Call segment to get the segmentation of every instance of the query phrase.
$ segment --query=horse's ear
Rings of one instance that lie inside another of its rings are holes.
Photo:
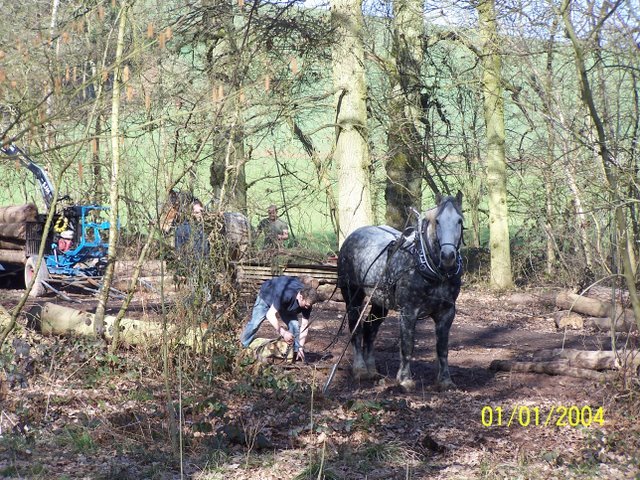
[[[462,207],[462,201],[463,195],[462,191],[458,190],[456,197],[455,197],[457,202],[460,207]]]
[[[440,204],[442,200],[442,196],[439,192],[435,194],[435,204],[438,205]]]

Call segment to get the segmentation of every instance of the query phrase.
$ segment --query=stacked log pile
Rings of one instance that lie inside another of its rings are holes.
[[[27,222],[35,222],[38,214],[37,207],[33,204],[26,204],[24,205],[19,205],[0,207],[0,262],[17,263],[24,263],[25,259],[25,251]]]
[[[612,319],[614,319],[613,327],[616,331],[629,332],[637,329],[637,324],[632,310],[623,308],[618,305],[614,306],[609,302],[606,302],[596,298],[582,296],[569,292],[560,292],[556,298],[556,305],[561,310],[553,315],[558,328],[570,327],[579,328],[583,326],[589,326],[601,330],[609,331],[612,327]]]
[[[538,373],[552,375],[563,375],[598,381],[604,381],[610,379],[612,371],[622,371],[635,377],[640,375],[640,350],[627,348],[617,351],[590,351],[565,349],[543,350],[535,353],[531,361],[495,360],[490,365],[491,370],[524,373]],[[554,320],[558,329],[592,327],[599,330],[631,333],[637,330],[637,324],[632,310],[621,306],[620,301],[612,302],[604,295],[599,298],[583,296],[571,292],[563,291],[556,295],[555,304],[560,310],[553,313]]]

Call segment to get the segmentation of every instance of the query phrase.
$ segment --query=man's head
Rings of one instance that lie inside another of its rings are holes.
[[[318,302],[319,299],[317,290],[310,286],[304,286],[298,294],[298,302],[302,308],[308,309],[313,305]]]
[[[267,208],[268,218],[272,221],[274,221],[277,217],[277,207],[273,204]]]
[[[200,220],[202,218],[204,210],[204,206],[202,205],[201,201],[196,199],[192,204],[192,213],[194,217],[195,218]]]

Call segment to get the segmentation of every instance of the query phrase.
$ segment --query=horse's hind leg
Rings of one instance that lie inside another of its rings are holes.
[[[367,378],[368,374],[367,369],[363,355],[363,330],[362,321],[358,326],[358,321],[362,311],[362,306],[364,299],[364,292],[360,289],[341,288],[346,305],[346,313],[348,318],[349,328],[351,335],[351,343],[353,351],[353,358],[352,371],[353,375],[356,379]]]
[[[363,326],[363,351],[364,361],[366,365],[367,373],[367,378],[374,378],[378,375],[376,366],[375,355],[374,342],[381,324],[388,312],[386,308],[373,304],[367,320]]]

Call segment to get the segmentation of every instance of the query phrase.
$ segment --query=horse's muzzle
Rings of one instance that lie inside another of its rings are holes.
[[[440,267],[447,269],[451,269],[455,267],[457,263],[457,250],[452,246],[447,245],[442,247],[440,253]]]

